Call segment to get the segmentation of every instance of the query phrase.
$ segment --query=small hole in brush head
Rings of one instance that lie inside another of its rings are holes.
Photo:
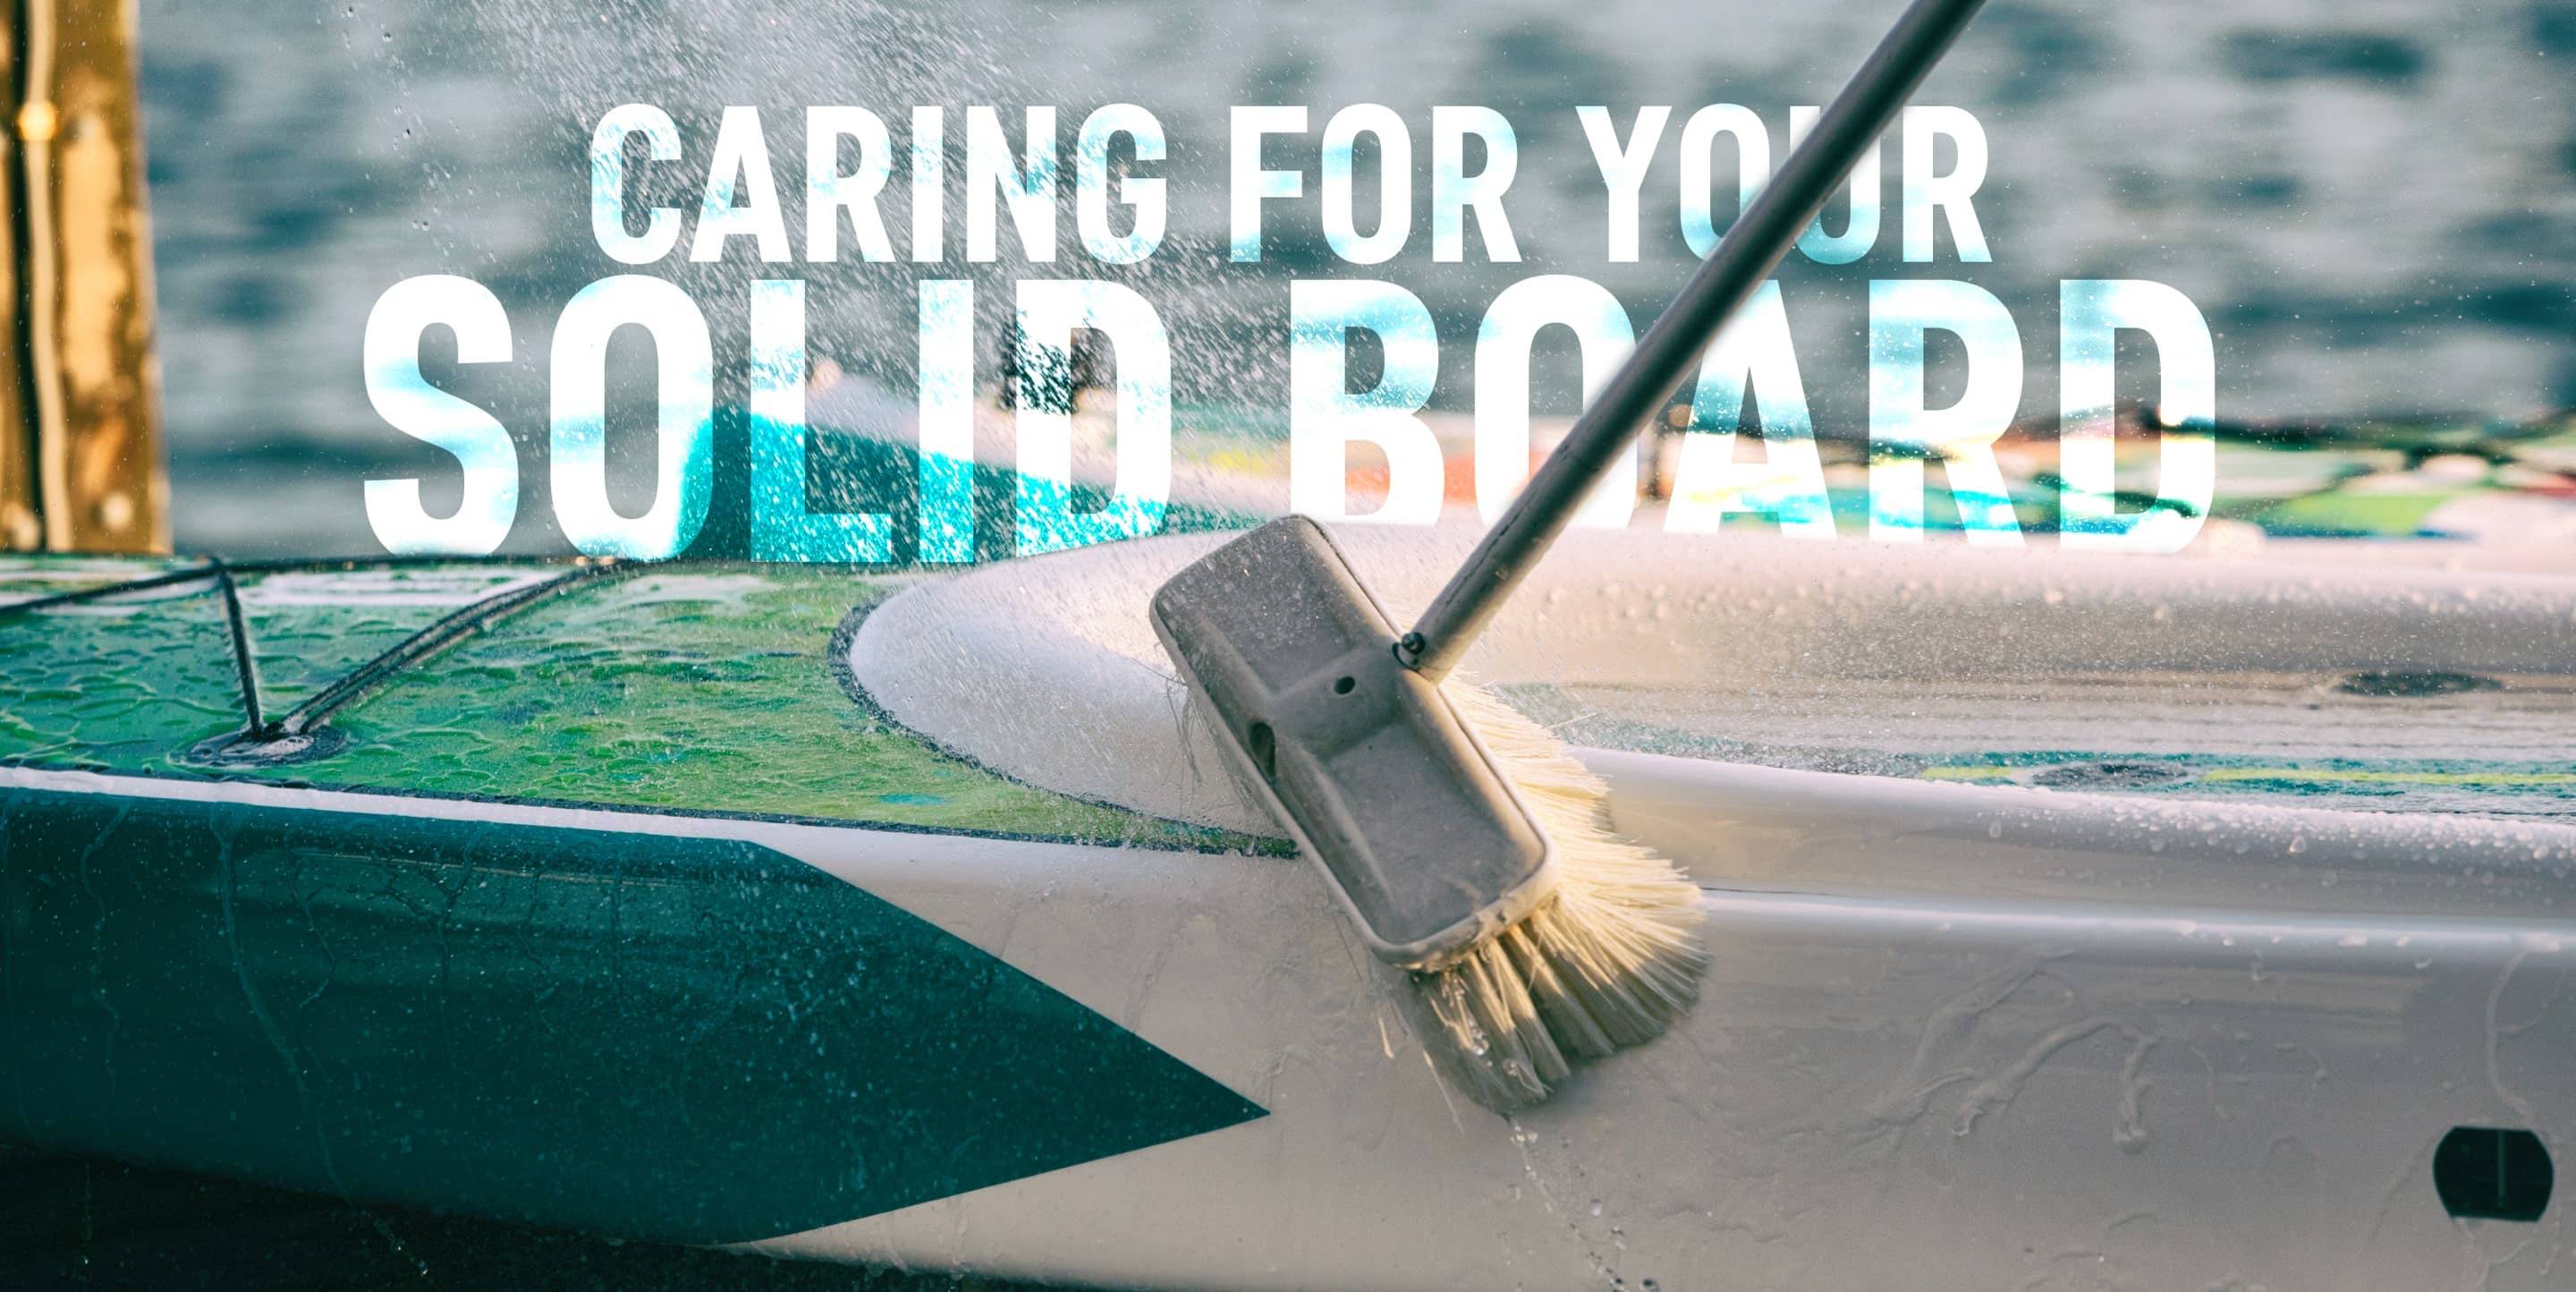
[[[1257,769],[1265,780],[1273,779],[1275,775],[1275,735],[1268,724],[1255,722],[1247,730],[1246,744]]]
[[[1354,677],[1344,676],[1337,679],[1333,688],[1336,695],[1348,695],[1355,689],[1356,681]]]

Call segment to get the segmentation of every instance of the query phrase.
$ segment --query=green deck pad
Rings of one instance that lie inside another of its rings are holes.
[[[212,768],[188,761],[194,745],[239,730],[243,718],[220,601],[207,583],[54,610],[0,616],[0,759],[103,771],[198,777],[223,776],[381,791],[827,820],[925,829],[1178,848],[1277,851],[1279,844],[1167,821],[1029,788],[942,753],[869,711],[842,688],[830,661],[835,632],[855,606],[900,587],[899,574],[804,566],[695,565],[644,569],[547,599],[401,672],[330,720],[349,742],[332,755],[300,764]],[[457,577],[440,566],[402,581],[344,573],[295,585],[272,575],[244,591],[271,713],[454,605],[378,605],[385,589]],[[526,564],[479,569],[539,577],[564,567]]]
[[[41,611],[0,613],[0,758],[100,771],[177,771],[174,757],[198,741],[240,729],[244,717],[227,633],[212,582],[194,582],[121,597]],[[157,566],[137,566],[138,573],[156,572]]]
[[[271,715],[286,712],[361,664],[433,622],[480,598],[562,573],[560,567],[460,563],[453,566],[413,566],[260,573],[239,580],[245,619],[251,631],[264,709]]]
[[[884,580],[790,567],[651,571],[585,588],[502,621],[486,634],[417,665],[334,722],[351,735],[350,747],[329,760],[335,781],[435,793],[783,815],[1116,842],[1196,846],[1225,842],[1214,833],[1031,789],[940,753],[859,706],[837,682],[828,657],[835,630],[856,603],[890,591]]]
[[[464,1209],[500,1218],[697,1243],[762,1239],[850,1220],[1233,1125],[1265,1111],[1102,1016],[935,926],[792,857],[746,841],[13,788],[0,801],[0,1135],[375,1201]]]

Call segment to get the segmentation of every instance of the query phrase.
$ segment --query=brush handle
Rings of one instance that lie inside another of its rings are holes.
[[[1496,610],[1560,533],[1590,490],[1651,416],[1668,404],[1722,326],[1767,278],[1980,6],[1983,0],[1915,0],[1659,318],[1409,633],[1396,645],[1397,658],[1434,682],[1452,669]]]

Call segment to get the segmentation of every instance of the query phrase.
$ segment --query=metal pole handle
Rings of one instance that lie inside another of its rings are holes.
[[[1496,610],[1566,525],[1584,497],[1647,421],[1670,401],[1721,327],[1762,284],[1975,13],[1983,0],[1915,0],[1655,323],[1553,452],[1396,649],[1398,660],[1434,682],[1449,673]]]

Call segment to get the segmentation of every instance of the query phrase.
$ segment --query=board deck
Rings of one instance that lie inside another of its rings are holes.
[[[833,671],[831,643],[867,605],[906,578],[902,571],[743,565],[636,569],[533,605],[398,673],[331,720],[347,743],[326,759],[270,765],[211,762],[191,752],[243,726],[240,685],[220,599],[210,580],[178,584],[90,602],[0,615],[0,761],[160,776],[243,779],[396,793],[767,816],[1186,848],[1234,846],[1232,839],[1014,784],[938,752],[856,703]],[[417,631],[475,601],[562,574],[563,567],[538,563],[374,564],[264,570],[239,577],[263,708],[281,713]],[[0,563],[0,600],[56,593],[174,568],[170,563],[15,558]]]
[[[0,560],[0,684],[17,698],[0,706],[0,760],[164,775],[231,776],[397,792],[766,815],[1182,847],[1252,846],[1095,802],[1035,791],[946,755],[851,697],[836,649],[876,601],[911,583],[957,576],[955,567],[826,568],[718,563],[633,571],[528,607],[364,695],[330,724],[348,746],[319,763],[214,766],[189,752],[240,727],[240,686],[215,587],[202,580],[16,615],[7,603],[191,567],[174,560],[22,557]],[[2562,675],[2376,675],[2372,670],[2182,670],[2142,667],[2035,675],[1713,679],[1676,685],[1515,683],[1506,694],[1576,744],[1799,768],[2170,796],[2297,801],[2319,806],[2571,819],[2576,807],[2576,693]],[[563,574],[547,562],[365,562],[245,570],[238,583],[264,710],[283,713],[460,607]]]

